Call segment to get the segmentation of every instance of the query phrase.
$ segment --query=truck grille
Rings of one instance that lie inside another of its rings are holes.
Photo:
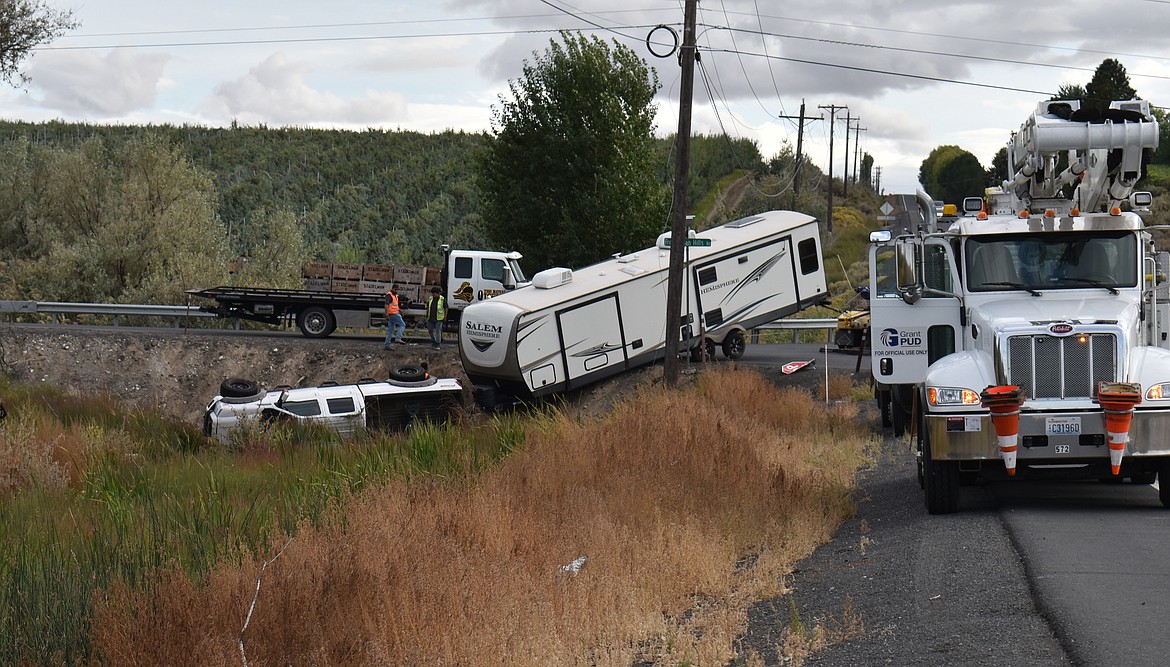
[[[1116,380],[1117,356],[1115,334],[1089,334],[1058,337],[1045,335],[1025,336],[1013,336],[1008,339],[1007,382],[1019,386],[1028,399],[1051,399],[1090,398],[1095,396],[1097,382]]]

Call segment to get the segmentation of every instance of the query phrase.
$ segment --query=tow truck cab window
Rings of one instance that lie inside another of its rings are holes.
[[[472,278],[473,266],[473,259],[470,257],[456,257],[454,263],[454,277],[458,279],[470,280]]]
[[[505,264],[503,260],[497,259],[481,259],[481,275],[483,279],[488,280],[503,281],[504,268]]]

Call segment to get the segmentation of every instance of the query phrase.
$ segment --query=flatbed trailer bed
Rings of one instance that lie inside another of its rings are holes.
[[[305,337],[320,338],[328,336],[338,327],[366,328],[385,325],[384,295],[302,290],[294,290],[221,286],[212,288],[187,290],[188,296],[214,301],[215,305],[200,306],[200,310],[226,318],[237,318],[278,325],[292,320]],[[413,316],[423,314],[420,308],[403,308],[403,316]]]

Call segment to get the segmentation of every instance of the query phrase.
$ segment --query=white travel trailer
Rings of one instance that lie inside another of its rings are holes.
[[[473,384],[476,402],[489,410],[573,389],[660,359],[665,355],[667,331],[666,313],[670,234],[662,234],[654,247],[614,258],[574,271],[557,267],[535,275],[531,285],[466,307],[461,325],[460,348],[464,370]],[[692,235],[688,240],[681,328],[684,347],[700,355],[720,344],[726,357],[737,358],[744,353],[746,331],[824,301],[827,295],[817,222],[807,215],[788,211],[773,211],[741,219]]]

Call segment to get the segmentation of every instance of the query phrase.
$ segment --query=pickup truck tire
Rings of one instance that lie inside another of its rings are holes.
[[[250,398],[255,396],[260,393],[260,387],[255,381],[239,378],[228,378],[221,383],[220,388],[220,395],[225,398]]]
[[[932,459],[929,432],[922,427],[920,433],[922,452],[923,484],[926,508],[929,514],[948,514],[957,511],[960,492],[961,480],[959,464],[957,461],[940,461]]]
[[[335,317],[331,310],[320,306],[309,306],[297,314],[297,325],[304,336],[311,338],[324,338],[331,334],[336,328],[336,322]]]
[[[742,331],[735,330],[728,333],[722,343],[722,350],[725,357],[731,360],[737,360],[743,357],[746,350],[746,344]]]
[[[389,379],[396,382],[419,383],[429,379],[429,375],[425,369],[418,365],[410,364],[396,366],[391,369],[389,373]]]

